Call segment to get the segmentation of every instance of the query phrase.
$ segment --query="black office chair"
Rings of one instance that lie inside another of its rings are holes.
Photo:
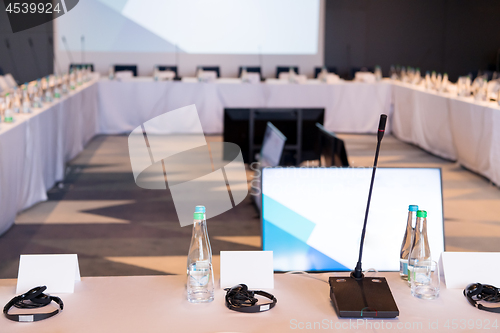
[[[171,71],[175,73],[175,77],[178,77],[178,73],[177,66],[161,65],[157,65],[156,68],[161,71]]]
[[[125,71],[132,71],[134,77],[137,76],[137,65],[114,65],[114,72]]]
[[[290,68],[294,68],[293,69],[296,74],[299,74],[299,70],[298,66],[277,66],[276,74],[276,78],[279,78],[280,73],[283,72],[289,72]]]
[[[261,72],[261,68],[260,66],[254,67],[240,66],[239,69],[238,73],[238,77],[240,77],[242,71],[244,67],[248,73],[259,73],[261,77],[262,76]]]
[[[326,130],[320,123],[316,123],[316,127],[318,128],[319,136],[319,162],[320,166],[327,167],[337,166],[338,167],[349,167],[349,163],[345,146],[344,141],[339,138],[332,132]]]
[[[0,75],[4,75],[4,72],[2,68],[0,66]]]
[[[221,77],[220,76],[220,70],[219,66],[198,66],[204,71],[212,71],[216,72],[217,78]]]
[[[351,78],[352,80],[355,76],[355,73],[358,72],[374,72],[374,68],[372,67],[352,67],[350,71]]]
[[[326,66],[328,73],[331,73],[338,74],[337,69],[336,67],[332,67]],[[314,76],[314,78],[317,78],[320,72],[322,71],[323,67],[315,67]]]
[[[74,69],[83,69],[86,65],[88,69],[90,67],[91,72],[94,72],[94,64],[90,63],[71,63],[69,66],[69,71],[73,70]]]

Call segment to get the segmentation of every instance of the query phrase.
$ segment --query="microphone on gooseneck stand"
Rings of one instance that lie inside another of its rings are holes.
[[[59,64],[56,57],[56,49],[54,47],[53,40],[51,36],[48,37],[48,41],[49,45],[53,48],[53,60],[55,65],[57,69],[57,73],[55,74],[62,74],[62,72]]]
[[[359,256],[357,264],[355,270],[351,272],[351,276],[356,279],[362,279],[364,276],[362,272],[361,264],[364,241],[366,230],[367,220],[370,206],[373,187],[374,181],[377,165],[381,142],[384,135],[386,124],[387,119],[387,115],[382,114],[380,118],[378,131],[377,134],[377,145],[375,155],[369,192],[367,204],[362,232],[360,244]]]
[[[81,37],[81,64],[84,65],[85,61],[84,52],[84,48],[85,38],[83,34]]]
[[[13,67],[15,77],[16,81],[20,80],[19,73],[18,71],[16,62],[12,52],[8,38],[6,38],[5,41],[5,43],[9,53]],[[17,83],[19,83],[18,81]]]
[[[34,62],[37,68],[39,76],[38,74],[39,79],[40,78],[43,76],[42,71],[39,65],[37,56],[35,51],[34,48],[33,42],[31,38],[28,38],[28,40],[32,54],[33,54]]]
[[[377,136],[377,144],[367,204],[361,237],[358,261],[355,268],[351,273],[349,277],[329,277],[330,291],[330,296],[332,300],[339,317],[362,318],[393,318],[399,316],[399,310],[395,302],[387,281],[384,277],[365,277],[362,271],[362,256],[368,216],[379,153],[381,142],[384,135],[387,119],[387,115],[381,114]]]
[[[66,53],[67,51],[68,59],[70,60],[70,64],[73,64],[74,62],[70,51],[67,43],[66,40],[65,36],[62,36],[62,40],[64,45],[65,45]]]

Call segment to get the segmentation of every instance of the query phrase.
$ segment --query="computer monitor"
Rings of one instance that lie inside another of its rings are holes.
[[[349,271],[354,269],[358,258],[360,241],[372,170],[371,168],[284,168],[279,167],[262,169],[262,246],[264,251],[273,251],[275,271]],[[430,249],[433,259],[437,260],[444,249],[444,236],[441,170],[437,168],[378,168],[375,179],[364,245],[363,260],[363,269],[373,268],[382,271],[399,271],[400,249],[406,226],[409,205],[416,204],[419,208],[428,212],[427,224]]]
[[[255,109],[245,108],[224,108],[224,125],[223,136],[224,142],[231,142],[237,144],[241,149],[245,163],[249,164],[255,161],[254,156],[259,151],[250,148],[258,147],[262,144],[267,122],[272,122],[274,126],[280,130],[287,138],[287,145],[296,146],[300,143],[301,156],[300,160],[294,156],[291,150],[285,149],[284,154],[283,161],[291,165],[290,161],[294,161],[297,165],[303,161],[310,160],[317,160],[319,157],[317,144],[318,142],[318,129],[315,124],[324,122],[325,108],[307,108],[293,109],[271,108],[259,108]],[[250,145],[250,121],[252,112],[254,112],[253,143]],[[301,125],[301,137],[298,137],[297,124]],[[301,114],[301,121],[299,122],[296,115]]]
[[[260,154],[260,158],[259,161],[262,167],[277,166],[279,165],[283,151],[285,143],[287,139],[271,122],[267,122],[266,130],[264,136],[263,142]]]
[[[344,141],[339,138],[332,132],[326,130],[320,123],[316,123],[316,127],[318,128],[319,132],[319,144],[320,154],[319,158],[320,166],[329,167],[333,166],[344,167],[348,167],[349,165],[347,154],[345,146]]]

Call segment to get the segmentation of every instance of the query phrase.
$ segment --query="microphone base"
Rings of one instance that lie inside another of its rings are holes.
[[[337,313],[338,317],[349,318],[394,318],[399,316],[399,310],[396,304],[388,284],[384,277],[364,277],[360,279],[356,279],[351,277],[329,277],[330,291],[330,297]]]

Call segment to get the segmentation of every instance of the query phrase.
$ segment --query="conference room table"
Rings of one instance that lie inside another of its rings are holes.
[[[343,133],[376,133],[380,114],[385,113],[389,115],[389,123],[386,132],[392,132],[397,138],[416,145],[438,156],[454,161],[488,178],[496,184],[500,184],[500,108],[495,102],[478,102],[471,98],[462,98],[426,90],[420,87],[385,79],[380,82],[370,83],[343,81],[333,84],[323,84],[316,80],[309,80],[307,84],[292,84],[285,81],[271,80],[267,83],[251,84],[235,79],[221,79],[211,83],[198,82],[194,80],[162,82],[155,81],[151,78],[136,78],[120,81],[97,76],[68,95],[28,114],[16,114],[14,123],[0,123],[0,225],[0,236],[13,224],[17,213],[47,198],[46,192],[57,182],[64,179],[65,163],[75,157],[96,134],[116,134],[127,133],[151,118],[190,104],[196,105],[204,132],[208,134],[222,134],[224,108],[325,108],[324,126],[331,131]]]
[[[65,171],[65,163],[73,158],[83,150],[85,146],[97,133],[97,119],[98,113],[96,77],[62,98],[51,103],[44,103],[43,108],[33,108],[32,113],[20,114],[15,114],[13,123],[0,123],[0,235],[8,229],[14,222],[17,213],[41,201],[47,200],[47,192],[56,182],[64,179]]]
[[[0,331],[9,333],[26,332],[48,333],[61,332],[81,333],[119,332],[257,332],[330,331],[357,332],[416,331],[421,332],[498,331],[498,314],[478,310],[470,305],[462,293],[462,289],[447,289],[442,282],[439,298],[432,300],[425,300],[413,297],[406,282],[401,280],[398,272],[385,272],[378,275],[386,277],[400,312],[399,317],[392,319],[339,319],[330,299],[327,281],[329,276],[345,276],[349,273],[325,273],[309,276],[293,274],[275,274],[275,289],[265,289],[277,298],[277,305],[269,311],[258,313],[242,313],[229,310],[225,306],[225,291],[216,284],[215,299],[212,303],[194,304],[188,302],[186,296],[186,279],[185,275],[114,277],[85,277],[75,285],[74,294],[58,294],[64,302],[64,311],[47,320],[31,323],[12,322],[2,316],[0,320]],[[15,296],[16,279],[0,280],[0,304],[5,304]],[[266,302],[265,297],[258,302]]]
[[[203,129],[206,134],[223,134],[224,108],[325,108],[324,126],[330,131],[352,133],[376,133],[380,114],[391,112],[391,82],[368,83],[344,81],[334,84],[323,84],[316,80],[309,80],[307,84],[290,84],[286,81],[272,80],[268,83],[253,84],[243,83],[238,79],[220,79],[214,82],[198,82],[194,79],[182,81],[155,81],[151,78],[136,78],[120,81],[104,78],[99,81],[99,132],[109,134],[129,132],[149,119],[169,111],[192,104],[196,105]]]
[[[446,93],[440,93],[400,82],[393,82],[393,103],[394,107],[392,120],[393,134],[400,140],[414,144],[440,157],[454,161],[465,167],[486,177],[500,186],[500,106],[497,102],[483,101],[475,101],[473,97],[458,97],[454,94]]]

